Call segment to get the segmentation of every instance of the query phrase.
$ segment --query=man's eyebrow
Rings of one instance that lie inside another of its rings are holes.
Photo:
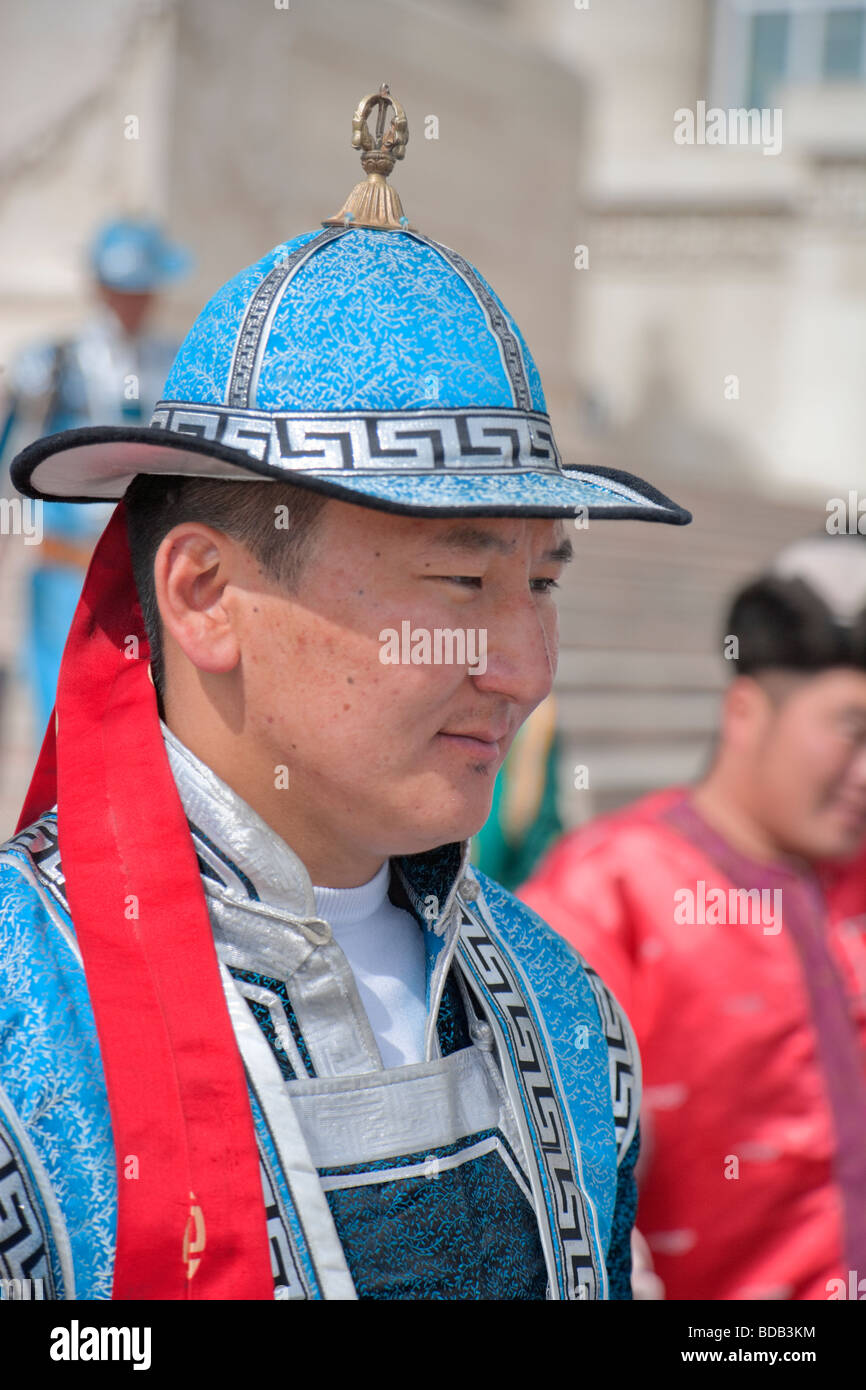
[[[433,539],[433,544],[455,550],[494,551],[501,554],[511,554],[514,550],[514,543],[507,542],[495,534],[467,524],[457,524],[442,532]],[[569,563],[574,557],[574,548],[570,539],[566,538],[560,544],[545,551],[539,560],[544,563],[548,562]]]
[[[566,538],[558,545],[544,552],[541,558],[543,562],[557,562],[565,564],[570,563],[574,557],[574,547],[570,539]]]

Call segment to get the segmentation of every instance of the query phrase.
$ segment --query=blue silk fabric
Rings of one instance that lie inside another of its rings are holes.
[[[217,949],[281,1084],[290,1090],[299,1110],[333,1224],[357,1298],[458,1299],[630,1298],[630,1232],[637,1200],[633,1172],[638,1150],[639,1063],[629,1026],[616,1002],[577,954],[523,904],[483,874],[471,876],[487,913],[482,919],[476,901],[456,899],[451,961],[436,1007],[436,1054],[429,1064],[353,1076],[319,1077],[292,1004],[292,980],[253,967],[261,958],[231,955],[217,932]],[[0,849],[0,1279],[30,1278],[46,1299],[108,1299],[111,1295],[118,1181],[135,1181],[133,1156],[115,1154],[98,1041],[65,896],[55,810]],[[258,1078],[247,1069],[258,1142],[276,1299],[326,1298],[310,1215],[295,1202]],[[448,938],[433,934],[421,906],[433,892],[443,903],[467,861],[458,844],[392,861],[392,899],[413,912],[427,944],[430,979]],[[232,858],[228,846],[191,824],[205,888],[258,909],[257,883]],[[447,1130],[436,1143],[435,1114],[411,1101],[419,1084],[446,1098]],[[356,1131],[324,1112],[344,1105],[360,1106]],[[403,1116],[390,1141],[387,1105]],[[328,1151],[339,1157],[348,1142],[351,1162],[321,1162]]]

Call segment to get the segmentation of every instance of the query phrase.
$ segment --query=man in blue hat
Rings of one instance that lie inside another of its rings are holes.
[[[549,692],[557,663],[556,583],[571,552],[567,520],[578,512],[682,523],[689,515],[637,478],[560,463],[536,368],[516,323],[467,260],[412,228],[386,178],[408,138],[404,113],[384,87],[359,105],[353,131],[367,176],[334,219],[274,250],[229,282],[206,306],[179,352],[151,426],[78,429],[31,446],[14,463],[15,484],[31,497],[122,500],[97,547],[64,656],[56,710],[17,833],[0,852],[0,905],[15,925],[0,958],[0,1136],[19,1194],[20,1248],[51,1298],[628,1299],[641,1069],[629,1022],[603,983],[543,921],[469,863],[469,838],[487,818],[495,775],[521,723]],[[12,1244],[6,1276],[24,1277]],[[375,138],[365,121],[379,107]]]
[[[24,351],[10,369],[7,414],[1,433],[0,460],[10,444],[19,448],[37,437],[95,423],[143,422],[150,417],[178,345],[148,331],[147,324],[162,286],[186,272],[192,260],[185,250],[169,242],[157,224],[146,220],[116,219],[104,224],[94,237],[86,256],[98,307],[78,333],[68,339],[35,344]],[[42,534],[31,579],[31,606],[27,660],[40,738],[52,712],[62,652],[92,550],[113,509],[106,504],[73,509],[49,502],[42,510]]]

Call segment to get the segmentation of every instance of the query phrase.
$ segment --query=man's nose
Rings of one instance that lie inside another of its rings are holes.
[[[558,661],[558,625],[555,609],[546,615],[541,615],[532,594],[523,599],[512,599],[489,615],[486,630],[486,668],[472,675],[479,690],[504,695],[519,704],[539,704],[551,691]]]

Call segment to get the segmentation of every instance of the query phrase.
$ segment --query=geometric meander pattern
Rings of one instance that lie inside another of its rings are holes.
[[[623,1011],[616,1003],[609,989],[593,969],[584,962],[585,972],[596,997],[609,1054],[610,1082],[616,1132],[618,1164],[622,1161],[633,1139],[639,1118],[638,1107],[635,1103],[638,1092],[635,1082],[639,1056],[634,1036]]]
[[[49,1254],[49,1237],[41,1219],[39,1202],[33,1189],[29,1173],[18,1159],[18,1150],[11,1136],[0,1120],[0,1279],[11,1280],[41,1281],[42,1297],[54,1298],[54,1285]]]
[[[283,1203],[279,1195],[279,1185],[260,1151],[260,1173],[262,1180],[268,1240],[271,1252],[271,1261],[274,1280],[275,1298],[282,1300],[307,1299],[311,1296],[296,1249],[290,1222]]]
[[[43,817],[19,833],[7,842],[10,846],[21,846],[29,856],[40,881],[56,902],[68,913],[68,905],[65,887],[65,876],[62,869],[58,840],[56,807],[45,813]]]
[[[229,406],[247,408],[254,397],[255,382],[267,344],[267,329],[280,299],[297,271],[320,247],[337,238],[346,235],[346,228],[332,228],[322,232],[306,243],[298,247],[283,261],[275,266],[257,287],[248,305],[235,347],[229,381],[227,398]]]
[[[546,1052],[506,958],[491,939],[482,921],[463,904],[458,951],[462,960],[494,1008],[507,1044],[501,1055],[510,1056],[525,1103],[525,1110],[532,1132],[532,1152],[547,1195],[549,1231],[555,1246],[557,1268],[562,1272],[564,1299],[598,1299],[601,1295],[601,1281],[585,1198],[575,1174],[567,1130],[555,1087],[547,1063]]]
[[[154,411],[150,426],[241,450],[257,460],[282,470],[424,474],[440,471],[500,472],[504,468],[560,473],[560,461],[548,417],[542,413],[504,409],[436,409],[409,411],[327,413],[295,412],[278,413],[161,401]]]

